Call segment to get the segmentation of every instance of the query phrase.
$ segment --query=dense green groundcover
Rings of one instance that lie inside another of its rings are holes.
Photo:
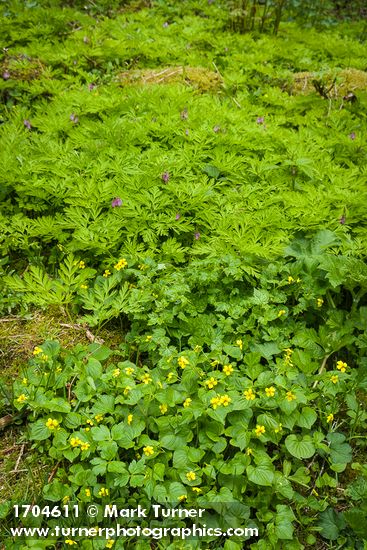
[[[28,364],[22,366],[13,384],[3,375],[0,410],[24,426],[22,439],[46,465],[47,474],[37,503],[42,507],[115,504],[120,508],[152,505],[205,507],[208,513],[198,525],[258,528],[259,538],[203,537],[199,540],[101,540],[73,537],[63,541],[11,537],[14,500],[0,500],[1,536],[7,548],[138,548],[251,550],[321,548],[366,549],[367,538],[366,392],[367,388],[366,145],[366,68],[363,23],[351,21],[317,28],[302,28],[290,18],[280,25],[279,34],[235,34],[228,3],[199,1],[110,4],[98,3],[61,7],[55,2],[9,2],[2,6],[2,54],[0,58],[1,133],[0,234],[0,310],[3,315],[29,316],[37,309],[58,308],[70,321],[91,330],[95,343],[66,349],[56,341],[37,342]],[[49,518],[46,510],[38,519],[24,518],[21,525],[105,526],[103,518]],[[114,340],[97,343],[101,328],[113,331]],[[165,526],[189,525],[192,521],[166,521]]]

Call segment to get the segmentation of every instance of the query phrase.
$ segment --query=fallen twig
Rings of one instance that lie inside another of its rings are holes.
[[[60,462],[57,462],[57,463],[51,472],[48,478],[48,483],[50,483],[54,477],[56,473],[59,466]]]
[[[13,469],[11,473],[16,473],[18,470],[19,465],[24,452],[25,446],[25,444],[22,444],[20,452],[15,465],[14,470]]]
[[[331,354],[329,354],[324,357],[324,358],[318,373],[318,376],[320,376],[323,372],[325,368],[326,364],[327,361],[330,355]],[[318,382],[318,380],[316,380],[313,385],[313,389],[317,386]]]

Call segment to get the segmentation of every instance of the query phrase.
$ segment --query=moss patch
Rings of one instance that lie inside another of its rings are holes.
[[[104,329],[97,335],[92,333],[86,325],[72,324],[65,314],[60,316],[60,312],[51,309],[46,312],[34,311],[30,318],[8,317],[0,319],[0,375],[10,382],[17,374],[20,366],[28,361],[35,346],[40,345],[46,340],[58,340],[64,348],[69,349],[79,343],[86,345],[94,341],[101,342],[107,341],[109,347],[120,344],[122,339],[121,332],[116,329],[112,330]]]
[[[151,69],[126,71],[120,75],[121,84],[130,84],[151,85],[160,84],[181,83],[195,88],[201,92],[205,92],[218,91],[222,84],[222,77],[217,73],[208,69],[200,67],[188,67],[179,66],[175,67],[171,67]]]
[[[0,451],[0,503],[12,498],[13,502],[27,501],[25,502],[32,502],[39,493],[49,474],[49,468],[44,462],[40,462],[38,455],[29,452],[29,445],[23,443],[24,438],[19,427],[13,426],[2,432]]]
[[[32,58],[26,55],[17,55],[15,56],[8,56],[0,63],[0,74],[3,78],[16,80],[27,81],[39,78],[44,71],[44,67],[40,60]]]
[[[330,71],[325,73],[311,72],[303,72],[295,73],[288,90],[291,93],[297,95],[305,95],[317,92],[317,83],[328,91],[328,96],[332,98],[344,97],[348,92],[367,91],[367,72],[352,68],[348,68],[340,71]]]

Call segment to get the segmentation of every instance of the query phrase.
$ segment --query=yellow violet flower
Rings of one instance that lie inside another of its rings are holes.
[[[281,316],[286,314],[286,310],[282,309],[278,312],[278,313],[277,317],[281,317]]]
[[[228,364],[223,366],[223,372],[226,376],[230,376],[233,373],[234,369],[231,365]]]
[[[88,498],[89,497],[91,496],[91,492],[89,488],[86,488],[85,490],[85,494]]]
[[[288,284],[290,284],[294,282],[295,281],[293,277],[292,276],[288,276]]]
[[[129,376],[131,376],[134,372],[134,368],[130,367],[126,367],[128,368],[125,368],[125,373]]]
[[[291,348],[288,348],[284,349],[285,354],[284,359],[286,365],[293,366],[293,364],[291,360],[291,355],[293,354],[293,350]]]
[[[163,415],[164,414],[167,412],[168,408],[166,404],[163,404],[159,406],[160,411]]]
[[[81,445],[81,451],[87,451],[89,449],[90,445],[90,444],[86,442],[82,442]]]
[[[209,389],[213,389],[218,383],[218,382],[214,377],[210,377],[209,379],[204,382],[204,383],[208,388]]]
[[[24,377],[22,380],[22,383],[23,385],[27,385],[28,383],[28,379]]]
[[[114,369],[114,370],[112,374],[113,377],[117,378],[120,374],[121,372],[119,368],[118,368]]]
[[[24,393],[20,395],[19,396],[16,400],[18,403],[24,403],[28,398]]]
[[[327,417],[326,421],[328,422],[326,423],[329,423],[333,422],[334,418],[334,416],[331,412]]]
[[[250,456],[251,455],[253,454],[253,449],[251,448],[247,448],[246,451],[246,455]]]
[[[230,404],[231,400],[232,401],[230,397],[227,394],[220,397],[220,404],[226,407]]]
[[[220,363],[219,362],[218,360],[214,360],[209,364],[212,364],[210,365],[214,367],[216,366]]]
[[[177,498],[179,499],[177,500],[182,501],[187,499],[187,495],[182,495]]]
[[[46,427],[50,429],[51,430],[56,429],[59,425],[59,424],[58,420],[50,418],[49,418],[46,423]]]
[[[150,456],[154,455],[154,448],[151,446],[147,446],[143,448],[143,451],[145,455],[149,457]]]
[[[126,386],[123,391],[123,393],[126,397],[128,395],[131,390],[131,387],[130,386]]]
[[[178,358],[178,363],[181,369],[183,369],[189,364],[189,360],[186,357],[182,356]]]
[[[43,352],[43,351],[40,347],[36,346],[33,351],[33,355],[37,355]]]
[[[192,491],[198,493],[196,494],[200,494],[202,492],[202,488],[196,487],[192,487]]]
[[[147,341],[145,342],[148,342],[152,340],[152,335],[147,335],[145,340]]]
[[[186,477],[188,480],[189,481],[193,481],[196,479],[196,475],[195,472],[191,471],[190,470],[187,474],[186,472]]]
[[[340,372],[344,373],[348,367],[347,363],[340,360],[339,360],[336,365],[336,368],[341,371]]]
[[[243,393],[244,395],[246,400],[254,400],[256,396],[251,387],[250,389],[246,390],[245,389]]]
[[[242,339],[237,339],[236,341],[236,345],[240,348],[241,351],[243,348],[243,343]]]
[[[339,379],[338,375],[332,375],[330,379],[332,383],[336,384],[337,383]]]
[[[111,272],[107,269],[106,269],[103,274],[103,277],[107,278],[110,274],[111,276]]]
[[[149,384],[152,380],[151,376],[148,374],[144,374],[141,379],[141,381],[145,384]]]
[[[278,427],[274,429],[274,432],[277,433],[282,432],[282,425],[283,424],[279,423]]]
[[[287,401],[291,402],[292,401],[296,399],[296,397],[294,393],[290,391],[289,390],[286,394],[286,397]]]
[[[197,353],[199,353],[202,349],[202,347],[198,345],[197,344],[194,348],[194,352]]]
[[[103,415],[99,414],[96,414],[98,415],[94,415],[96,416],[94,417],[97,422],[98,423],[102,422],[104,418]]]
[[[106,548],[111,549],[115,543],[115,541],[111,539],[107,541],[105,547]]]
[[[78,266],[80,269],[84,269],[85,267],[85,263],[84,261],[80,261],[78,265]]]
[[[88,289],[88,285],[86,284],[81,284],[80,287],[82,289]]]
[[[70,440],[70,444],[72,447],[76,447],[83,443],[79,438],[73,437]]]
[[[172,379],[175,375],[175,373],[173,372],[169,372],[167,376],[167,380],[169,381],[173,380]]]
[[[88,424],[91,426],[94,426],[94,424],[93,420],[89,419],[87,419],[86,422]]]
[[[189,407],[192,402],[192,399],[190,398],[186,398],[183,404],[184,407],[187,408]]]
[[[256,425],[255,434],[256,434],[258,438],[259,437],[263,434],[266,432],[264,431],[266,431],[264,426],[262,425]]]
[[[212,405],[214,410],[221,404],[221,399],[218,395],[217,397],[213,397],[210,401],[211,405]]]
[[[125,258],[121,258],[114,266],[114,268],[119,271],[127,266],[127,262]]]
[[[265,388],[265,392],[267,397],[274,397],[276,391],[274,387],[272,386],[270,387]]]
[[[133,419],[133,415],[131,414],[129,414],[127,418],[127,422],[129,426],[131,424]]]
[[[98,494],[98,496],[102,497],[110,495],[109,494],[109,489],[107,488],[102,487],[99,491]]]
[[[318,308],[322,307],[322,306],[324,302],[325,301],[321,298],[317,298],[317,307],[320,307]]]
[[[67,504],[70,499],[70,497],[71,496],[67,495],[63,497],[62,500],[63,504]]]
[[[70,545],[77,545],[77,542],[72,540],[73,539],[66,539],[65,542],[65,544]]]

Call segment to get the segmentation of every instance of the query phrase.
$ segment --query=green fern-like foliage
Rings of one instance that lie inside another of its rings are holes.
[[[0,131],[0,171],[4,175],[0,192],[0,249],[23,275],[21,284],[32,285],[26,274],[34,272],[27,265],[46,270],[54,281],[59,280],[65,254],[85,259],[99,274],[119,256],[136,261],[146,256],[179,265],[196,258],[221,258],[228,253],[239,256],[251,276],[260,272],[263,264],[281,256],[285,246],[299,233],[310,237],[322,228],[343,233],[343,254],[366,256],[366,225],[364,217],[367,194],[364,143],[365,120],[358,114],[367,101],[366,91],[357,91],[358,101],[350,104],[339,97],[326,102],[322,97],[289,95],[287,86],[296,72],[365,68],[365,50],[358,38],[359,24],[351,25],[344,33],[298,29],[294,24],[285,24],[276,41],[269,35],[258,36],[234,34],[228,29],[228,12],[205,1],[170,4],[167,26],[167,6],[160,5],[131,12],[127,6],[112,17],[96,20],[92,5],[82,14],[77,5],[61,9],[56,2],[50,2],[51,16],[46,5],[29,8],[14,0],[3,10],[1,22],[10,51],[3,54],[2,63],[7,77],[0,79],[0,92],[5,100]],[[170,81],[137,85],[119,77],[130,70],[156,75],[161,67],[203,68],[216,74],[222,85],[217,89],[198,90],[188,82]],[[10,67],[22,60],[27,64],[35,62],[43,69],[24,80]],[[71,284],[62,282],[63,290],[51,290],[61,302],[70,300]],[[121,206],[111,207],[115,197],[121,198]],[[344,214],[347,222],[342,227],[338,221]]]

